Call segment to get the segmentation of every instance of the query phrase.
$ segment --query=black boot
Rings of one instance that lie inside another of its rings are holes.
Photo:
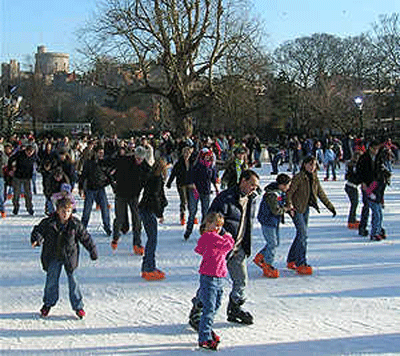
[[[202,303],[195,298],[193,298],[192,301],[193,305],[189,315],[189,323],[194,330],[197,331],[199,330],[199,326],[202,310]]]
[[[250,313],[250,312],[244,310],[240,307],[244,304],[244,301],[238,302],[233,301],[230,297],[230,299],[227,310],[227,316],[228,316],[227,320],[230,322],[234,322],[249,325],[253,324],[253,317]]]

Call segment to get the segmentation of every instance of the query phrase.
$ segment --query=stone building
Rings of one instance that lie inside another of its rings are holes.
[[[40,74],[44,76],[52,75],[61,72],[69,73],[69,54],[63,53],[47,52],[46,46],[38,46],[37,52],[35,55],[35,74]]]

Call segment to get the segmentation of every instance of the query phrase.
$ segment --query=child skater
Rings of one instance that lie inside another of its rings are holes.
[[[31,234],[31,238],[32,248],[43,244],[41,258],[42,265],[47,274],[44,292],[43,305],[40,311],[42,317],[47,317],[51,308],[56,305],[59,297],[59,279],[62,267],[64,266],[68,279],[70,303],[78,318],[82,319],[85,315],[83,308],[82,296],[77,282],[73,273],[78,266],[79,260],[79,242],[87,249],[90,254],[90,259],[95,260],[98,258],[97,249],[94,242],[89,234],[78,219],[72,216],[72,212],[74,207],[74,201],[72,196],[65,191],[56,202],[56,213],[42,220],[39,224],[35,226]]]
[[[221,230],[224,223],[224,217],[219,213],[212,212],[207,214],[200,228],[201,236],[195,249],[195,252],[203,256],[199,271],[200,275],[200,286],[197,292],[197,296],[203,305],[199,326],[199,346],[205,349],[216,350],[221,339],[214,332],[212,328],[214,317],[221,304],[221,300],[223,291],[222,282],[223,278],[227,276],[226,256],[232,250],[234,243],[232,236],[228,233],[221,234]]]
[[[258,266],[263,269],[263,275],[268,278],[279,278],[279,272],[276,268],[272,266],[274,260],[276,247],[279,245],[279,226],[285,212],[291,211],[291,207],[286,206],[286,195],[291,183],[291,178],[285,174],[279,174],[275,182],[272,183],[265,187],[265,193],[262,199],[257,217],[262,227],[262,232],[266,243],[264,247],[255,257],[253,261]]]

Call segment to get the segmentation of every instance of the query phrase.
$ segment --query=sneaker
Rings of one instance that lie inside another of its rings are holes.
[[[135,245],[134,244],[133,249],[134,254],[142,256],[144,255],[144,247],[140,245]]]
[[[380,236],[382,240],[386,239],[387,235],[386,236],[386,232],[384,228],[382,228],[381,231],[382,232],[378,235]]]
[[[302,275],[312,275],[313,272],[312,267],[306,264],[302,264],[304,265],[301,265],[296,268],[297,274]]]
[[[49,310],[50,312],[51,307],[45,305],[44,304],[40,310],[41,317],[45,318],[46,317],[49,315]]]
[[[266,267],[263,268],[263,275],[268,278],[278,278],[279,276],[279,272],[276,268],[271,265],[267,264]]]
[[[328,181],[330,179],[326,177],[325,176],[324,181]]]
[[[267,267],[267,265],[265,261],[264,256],[260,253],[258,253],[253,260],[254,263],[259,267],[263,269]]]
[[[1,213],[0,211],[1,218],[6,218],[6,212],[2,211]]]
[[[198,224],[198,219],[196,217],[194,220],[194,224]]]
[[[155,271],[149,272],[142,272],[142,278],[148,281],[155,280],[160,280],[165,279],[165,273],[157,269],[153,270]]]
[[[111,246],[112,250],[116,251],[115,250],[117,249],[118,245],[118,240],[112,240],[111,242]]]
[[[293,260],[292,262],[288,262],[287,264],[287,268],[289,269],[296,270],[297,268],[296,264]]]
[[[352,229],[357,230],[359,229],[360,222],[358,221],[351,223],[349,221],[348,225],[348,229]]]
[[[79,319],[83,319],[84,318],[86,314],[84,310],[82,309],[77,310],[75,311],[77,316]]]
[[[184,240],[187,241],[190,237],[190,233],[186,232],[184,234]]]
[[[199,342],[199,347],[204,349],[216,351],[218,347],[218,343],[216,341],[212,340],[208,340],[204,342]]]

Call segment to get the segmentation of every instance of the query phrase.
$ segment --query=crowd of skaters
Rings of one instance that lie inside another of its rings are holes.
[[[166,274],[156,267],[155,255],[158,236],[158,223],[163,221],[164,210],[168,204],[164,188],[170,189],[175,179],[180,201],[180,224],[185,225],[184,240],[188,240],[193,232],[199,201],[201,205],[201,238],[195,252],[203,254],[199,292],[192,300],[193,306],[189,316],[191,326],[199,331],[199,343],[202,347],[216,349],[221,339],[212,331],[212,319],[220,304],[220,279],[228,273],[233,282],[229,297],[228,320],[246,324],[253,324],[253,315],[243,309],[247,279],[247,260],[251,254],[251,234],[256,198],[261,192],[257,170],[261,166],[262,146],[258,136],[250,135],[240,140],[225,136],[174,138],[169,131],[157,137],[151,135],[123,140],[115,136],[101,139],[86,137],[72,141],[67,136],[57,139],[45,138],[37,142],[33,135],[20,138],[16,136],[1,140],[0,153],[2,167],[0,208],[1,216],[5,218],[4,200],[11,197],[13,205],[12,215],[19,215],[20,197],[24,197],[27,212],[33,216],[32,192],[36,194],[36,171],[41,173],[46,204],[42,208],[48,216],[32,231],[32,246],[43,245],[43,251],[50,260],[44,265],[47,275],[42,316],[46,316],[58,300],[58,280],[63,260],[72,257],[61,252],[68,239],[60,243],[60,236],[69,231],[69,220],[79,232],[73,255],[74,263],[64,264],[68,276],[71,304],[78,317],[84,317],[82,297],[72,272],[78,265],[78,240],[89,250],[92,259],[98,259],[95,244],[86,230],[94,203],[101,211],[104,232],[111,237],[111,248],[117,250],[121,233],[126,234],[131,228],[133,253],[143,256],[142,277],[147,280],[162,280]],[[266,244],[254,257],[254,263],[261,268],[265,277],[278,279],[279,271],[273,266],[275,250],[279,243],[279,226],[286,212],[293,221],[297,233],[287,256],[287,267],[296,271],[300,275],[311,275],[313,271],[307,260],[307,230],[310,207],[319,212],[318,199],[336,216],[336,210],[325,193],[316,173],[323,168],[326,172],[324,181],[329,179],[329,171],[336,181],[336,167],[342,162],[346,164],[345,189],[350,201],[348,228],[359,229],[359,235],[367,236],[368,214],[372,212],[370,241],[379,241],[387,237],[383,224],[384,189],[390,182],[393,161],[397,158],[397,147],[389,140],[364,140],[349,136],[342,140],[327,135],[323,140],[293,136],[267,146],[273,174],[277,175],[276,180],[265,187],[257,217],[261,225]],[[84,201],[81,220],[71,216],[75,209],[74,186]],[[114,203],[115,219],[110,222],[110,207],[105,190],[110,184],[115,195]],[[363,206],[360,222],[356,216],[360,186]],[[283,162],[288,162],[287,170],[291,175],[278,172]],[[142,244],[142,226],[147,236],[146,246]],[[218,237],[224,238],[224,243],[217,243]],[[208,252],[204,253],[204,245],[208,245]],[[53,265],[51,256],[59,262]],[[46,238],[54,243],[46,245]],[[210,200],[214,189],[216,197]]]

